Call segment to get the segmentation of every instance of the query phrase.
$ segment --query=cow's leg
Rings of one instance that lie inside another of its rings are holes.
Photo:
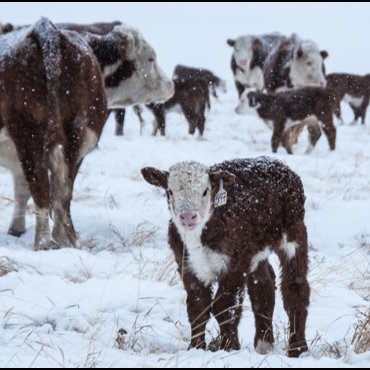
[[[324,132],[327,137],[330,149],[331,150],[335,150],[336,144],[336,129],[333,122],[333,115],[331,114],[324,114],[320,119],[322,124],[322,128]]]
[[[116,125],[115,130],[115,135],[120,136],[122,136],[124,133],[124,129],[125,111],[126,113],[125,109],[116,109],[115,111],[114,109]]]
[[[274,122],[273,125],[273,134],[271,139],[272,151],[274,153],[276,153],[278,149],[282,139],[282,137],[284,130],[285,122]]]
[[[133,108],[133,110],[137,116],[139,120],[140,126],[140,135],[142,135],[143,131],[143,129],[145,122],[142,116],[143,110],[141,106],[139,105],[134,105]]]
[[[197,114],[196,107],[190,104],[189,105],[185,102],[181,102],[180,105],[184,114],[185,118],[188,123],[189,127],[188,132],[192,135],[194,134],[197,127]]]
[[[15,203],[13,215],[11,223],[7,234],[18,237],[24,234],[26,229],[25,216],[26,215],[27,203],[31,196],[28,184],[22,172],[13,174],[14,190],[14,195]]]
[[[354,114],[354,119],[351,124],[352,125],[356,125],[359,118],[360,118],[361,114],[358,107],[353,105],[354,104],[350,103],[349,104]]]
[[[315,121],[310,122],[308,125],[309,143],[307,148],[306,150],[306,154],[308,154],[312,152],[321,136],[321,132],[320,125]]]
[[[248,283],[248,291],[250,298],[255,319],[255,325],[256,329],[254,341],[255,351],[261,354],[265,354],[273,348],[274,339],[272,322],[275,303],[275,293],[276,289],[275,282],[275,273],[268,261],[262,261],[256,266],[251,265],[251,270],[248,276],[247,285]]]
[[[165,124],[166,126],[165,117],[165,109],[162,107],[154,107],[149,109],[154,113],[155,119],[153,123],[153,131],[152,136],[156,136],[158,132],[159,131],[162,136],[165,136]]]
[[[302,353],[308,350],[305,334],[307,315],[307,311],[309,304],[310,287],[307,280],[308,266],[308,256],[307,233],[306,228],[303,221],[290,226],[283,236],[281,244],[277,251],[282,267],[282,281],[281,285],[284,307],[289,317],[290,333],[288,353],[289,357],[297,357]]]
[[[220,336],[210,344],[210,348],[212,351],[223,350],[231,351],[232,350],[240,350],[240,344],[238,336],[238,328],[242,314],[242,306],[244,298],[245,284],[245,278],[239,275],[233,276],[229,275],[219,282],[219,287],[212,305],[212,312],[218,323],[220,328]]]
[[[32,147],[23,142],[19,148],[19,156],[25,175],[27,181],[29,185],[30,192],[35,204],[36,222],[36,230],[34,246],[34,250],[48,250],[53,246],[50,240],[49,218],[50,204],[50,189],[48,171],[47,165],[41,153],[32,150]]]
[[[365,125],[365,122],[367,110],[369,103],[370,96],[366,96],[361,106],[361,124]]]
[[[55,241],[58,246],[63,246],[74,247],[76,244],[77,236],[72,221],[70,213],[70,204],[72,196],[72,187],[70,177],[70,169],[66,162],[63,147],[60,145],[56,145],[52,150],[50,158],[51,179],[53,207],[54,225],[52,233],[53,240]]]
[[[245,90],[246,88],[246,86],[242,85],[240,82],[236,81],[235,82],[236,88],[238,92],[239,100],[241,97],[241,96]]]

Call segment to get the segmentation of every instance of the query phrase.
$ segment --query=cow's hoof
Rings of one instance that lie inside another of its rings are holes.
[[[25,234],[26,231],[24,230],[18,230],[11,228],[8,230],[8,234],[12,236],[20,238],[18,237],[20,237],[24,234]]]
[[[223,336],[220,336],[215,339],[211,341],[208,347],[208,349],[212,352],[216,352],[222,350],[228,351],[228,352],[232,351],[236,351],[240,350],[240,344],[238,339],[236,338],[227,338]]]
[[[199,342],[195,342],[190,344],[188,348],[188,351],[194,349],[204,350],[205,352],[206,348],[206,343],[203,341]]]
[[[39,243],[35,244],[34,249],[34,251],[44,251],[53,250],[57,250],[61,248],[55,241],[50,241],[46,243]]]
[[[273,343],[265,341],[266,340],[258,340],[257,343],[256,347],[255,345],[255,350],[258,354],[262,355],[266,355],[268,353],[272,351],[273,347]]]

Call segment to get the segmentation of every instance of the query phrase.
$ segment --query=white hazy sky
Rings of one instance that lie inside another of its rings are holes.
[[[33,23],[43,15],[56,22],[77,22],[86,23],[100,21],[120,20],[139,29],[156,50],[160,63],[168,74],[172,74],[173,67],[179,63],[210,68],[224,78],[231,79],[229,66],[231,50],[226,44],[225,39],[243,34],[256,34],[277,31],[286,34],[297,33],[304,38],[314,39],[322,49],[328,50],[330,56],[326,63],[328,72],[370,73],[370,3],[158,3],[8,3],[0,2],[0,22],[11,22],[19,24]]]

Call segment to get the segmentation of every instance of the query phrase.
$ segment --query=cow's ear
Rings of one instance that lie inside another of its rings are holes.
[[[223,184],[225,188],[231,185],[235,182],[236,176],[228,171],[222,170],[218,171],[209,173],[210,180],[212,185],[212,188],[218,188],[220,183],[220,180],[223,180]]]
[[[257,38],[256,38],[253,40],[252,47],[253,52],[258,52],[258,50],[260,50],[262,45],[261,40]]]
[[[304,54],[302,47],[300,46],[297,51],[296,54],[297,58],[302,58]]]
[[[145,180],[152,185],[166,189],[168,188],[168,177],[169,173],[166,171],[162,171],[152,167],[146,167],[141,169],[141,172]]]
[[[228,39],[227,42],[228,45],[232,47],[234,47],[236,43],[237,42],[233,39]]]
[[[0,27],[1,33],[5,34],[13,31],[14,30],[14,26],[12,24],[8,23],[4,24],[0,24]]]
[[[326,50],[322,50],[321,52],[320,50],[320,54],[324,60],[325,59],[329,56],[329,54]]]

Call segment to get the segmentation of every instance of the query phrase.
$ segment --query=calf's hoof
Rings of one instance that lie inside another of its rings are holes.
[[[227,352],[233,351],[237,351],[241,349],[240,344],[238,339],[236,338],[229,338],[222,336],[220,336],[215,339],[211,341],[208,347],[208,349],[212,352],[216,352],[222,350],[229,351]]]
[[[255,350],[258,354],[263,355],[265,355],[273,350],[273,343],[263,340],[258,340],[256,345],[255,346]]]
[[[302,341],[300,341],[292,343],[289,345],[288,354],[287,352],[288,357],[294,358],[298,358],[301,354],[308,351],[308,346],[306,341],[304,340]]]

